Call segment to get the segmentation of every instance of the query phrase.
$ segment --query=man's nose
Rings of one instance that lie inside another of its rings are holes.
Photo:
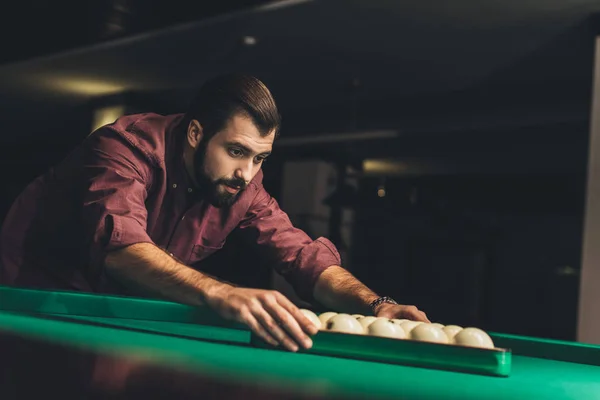
[[[253,169],[254,165],[252,161],[248,162],[245,162],[238,167],[235,174],[236,178],[241,179],[247,184],[252,178]]]

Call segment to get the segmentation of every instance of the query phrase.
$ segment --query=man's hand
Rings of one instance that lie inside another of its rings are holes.
[[[378,317],[382,317],[392,319],[406,319],[423,322],[430,323],[425,313],[421,311],[416,307],[412,305],[396,305],[388,303],[382,303],[375,311],[375,315]]]
[[[246,324],[256,334],[272,345],[276,346],[280,344],[294,352],[298,350],[298,344],[307,349],[312,346],[312,341],[308,335],[315,335],[318,331],[317,327],[288,299],[277,291],[233,287],[229,286],[223,288],[206,299],[207,303],[224,318],[237,321]]]

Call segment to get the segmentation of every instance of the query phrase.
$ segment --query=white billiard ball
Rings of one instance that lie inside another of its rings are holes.
[[[317,315],[312,311],[307,309],[300,309],[301,312],[318,328],[316,329],[321,329],[322,325],[321,321]]]
[[[439,323],[433,323],[430,325],[435,326],[439,328],[442,329],[444,328],[444,325]]]
[[[358,314],[353,314],[352,317],[356,318],[354,319],[359,319],[364,318],[364,315]]]
[[[445,332],[449,339],[450,343],[454,343],[454,339],[455,335],[463,329],[462,327],[455,325],[447,325],[442,328],[444,332]]]
[[[449,341],[447,336],[442,329],[432,324],[423,323],[416,326],[410,331],[410,339],[418,341],[422,341],[438,343],[448,343]]]
[[[417,326],[421,324],[423,324],[423,322],[419,321],[408,320],[401,323],[400,325],[407,334],[411,334],[409,333]]]
[[[482,330],[478,328],[472,327],[468,327],[463,329],[454,336],[454,341],[457,345],[461,345],[474,347],[487,348],[495,348],[492,340],[487,333]]]
[[[365,331],[362,325],[354,318],[350,314],[340,313],[330,318],[325,325],[325,329],[329,331],[341,332],[345,333],[358,334],[364,334]]]
[[[379,318],[372,316],[367,316],[358,320],[358,322],[362,325],[365,330],[366,332],[366,330],[370,324],[377,320]]]
[[[377,320],[368,325],[367,334],[372,336],[387,337],[389,338],[404,339],[408,337],[400,325],[394,324],[391,320],[382,318],[378,318]]]
[[[322,326],[326,326],[325,325],[329,319],[338,314],[339,313],[333,312],[323,312],[325,313],[321,313],[318,317],[320,320],[322,324]]]
[[[410,320],[406,319],[391,319],[391,321],[395,324],[401,325],[403,322],[408,321]]]

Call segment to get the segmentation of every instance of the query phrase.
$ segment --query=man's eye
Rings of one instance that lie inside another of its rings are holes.
[[[237,157],[242,156],[243,154],[243,152],[239,149],[231,148],[233,149],[229,149],[229,152],[232,156]]]

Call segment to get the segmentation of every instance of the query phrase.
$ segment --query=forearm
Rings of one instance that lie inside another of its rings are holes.
[[[131,289],[173,301],[196,306],[206,304],[206,300],[222,289],[230,287],[230,285],[218,281],[179,262],[159,248],[149,243],[138,243],[108,254],[105,260],[105,266],[108,274],[115,279]]]
[[[307,334],[314,335],[318,328],[291,302],[280,293],[275,291],[235,287],[212,278],[180,263],[162,250],[150,243],[139,243],[108,254],[104,263],[108,274],[132,289],[141,291],[174,301],[195,306],[206,305],[211,308],[224,318],[245,324],[258,336],[275,346],[280,344],[293,351],[297,351],[300,345],[306,349],[313,345]]]
[[[315,299],[324,306],[333,311],[341,312],[367,314],[371,314],[370,303],[379,297],[378,295],[371,290],[346,270],[338,266],[331,266],[322,272],[315,285],[314,294]]]

